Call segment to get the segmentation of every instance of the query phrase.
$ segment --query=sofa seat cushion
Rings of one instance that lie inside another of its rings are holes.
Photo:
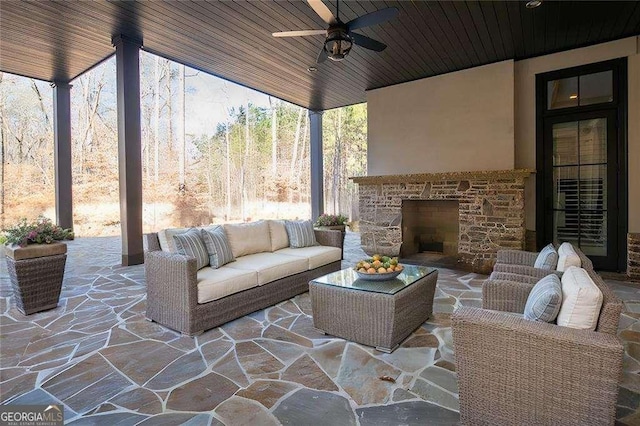
[[[342,250],[336,247],[322,246],[311,246],[313,247],[295,248],[285,248],[277,251],[274,253],[304,258],[308,260],[308,269],[310,270],[341,260],[342,256]]]
[[[562,304],[557,319],[557,325],[581,329],[595,330],[597,325],[603,300],[603,295],[600,289],[593,281],[585,269],[573,266],[567,269],[564,273],[561,280],[562,286]]]
[[[256,253],[267,252],[271,252],[271,245],[270,230],[268,222],[262,220],[249,223],[225,224],[224,227],[233,255],[235,258]]]
[[[299,273],[307,271],[308,267],[308,263],[307,259],[293,256],[287,256],[282,254],[270,253],[255,253],[257,254],[248,255],[237,258],[235,262],[228,264],[224,268],[253,271],[257,272],[258,281],[258,285],[263,285],[273,281]]]
[[[197,272],[198,303],[202,304],[211,301],[216,300],[235,293],[258,286],[257,273],[254,271],[235,269],[224,267],[216,269],[209,267],[205,267]]]

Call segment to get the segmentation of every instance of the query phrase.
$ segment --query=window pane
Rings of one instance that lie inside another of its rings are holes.
[[[606,163],[607,159],[607,122],[606,118],[598,118],[600,119],[584,120],[579,122],[580,136],[580,164]]]
[[[575,77],[568,78],[550,81],[547,84],[547,109],[553,109],[564,108],[578,106],[578,78]]]
[[[607,256],[607,229],[606,225],[607,223],[606,217],[607,213],[602,211],[582,211],[580,215],[580,248],[586,255]]]
[[[580,186],[579,190],[580,194],[580,209],[601,210],[606,210],[606,204],[607,195],[606,190],[606,175],[607,165],[598,165],[594,166],[580,166]]]
[[[553,125],[553,166],[561,165],[578,164],[578,130],[579,126],[578,122],[567,122],[563,123],[558,123]]]
[[[577,246],[579,237],[579,228],[578,211],[554,211],[554,243],[569,242]]]
[[[612,70],[580,76],[580,82],[579,105],[588,105],[600,103],[613,102],[613,93]]]
[[[573,166],[571,167],[560,167],[554,168],[554,190],[553,209],[578,209],[578,199],[579,195],[578,180],[578,166]]]

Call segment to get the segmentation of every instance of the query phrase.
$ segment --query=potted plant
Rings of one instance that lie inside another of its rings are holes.
[[[322,214],[317,219],[314,224],[315,228],[324,229],[339,230],[345,233],[346,226],[348,223],[348,218],[341,214],[336,215]]]
[[[4,230],[2,238],[4,244],[8,271],[18,310],[27,315],[57,307],[61,290],[66,260],[67,245],[59,241],[73,239],[73,232],[69,229],[64,229],[54,224],[47,218],[41,216],[31,223],[24,218],[15,226]]]

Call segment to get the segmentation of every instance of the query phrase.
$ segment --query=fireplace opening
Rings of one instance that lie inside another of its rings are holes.
[[[402,243],[400,253],[401,259],[408,263],[416,263],[430,265],[456,266],[458,259],[459,211],[459,202],[455,200],[403,200],[401,209],[402,219]]]

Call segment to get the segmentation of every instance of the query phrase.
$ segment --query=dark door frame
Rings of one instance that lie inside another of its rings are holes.
[[[545,206],[550,205],[549,199],[553,196],[547,185],[552,176],[548,176],[553,172],[548,166],[552,154],[544,142],[545,129],[544,125],[545,119],[552,119],[556,117],[568,117],[574,114],[609,110],[615,111],[617,132],[617,157],[613,159],[609,158],[611,168],[617,169],[615,176],[617,187],[614,209],[610,214],[617,210],[617,263],[615,267],[617,271],[625,271],[627,260],[628,203],[627,126],[627,57],[539,74],[536,75],[536,245],[539,250],[553,239],[552,220],[547,213]],[[599,72],[613,70],[613,102],[547,110],[547,82],[558,79]],[[607,176],[613,178],[611,171]],[[608,231],[612,228],[608,226]]]

